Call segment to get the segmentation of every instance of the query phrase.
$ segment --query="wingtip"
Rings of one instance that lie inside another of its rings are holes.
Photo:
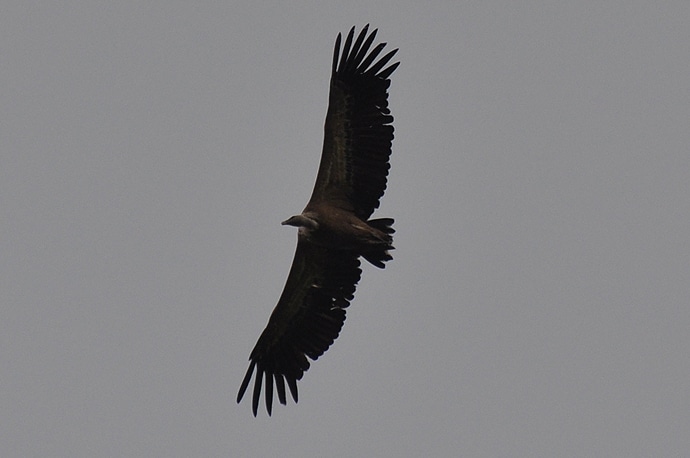
[[[263,368],[259,365],[256,376],[255,381],[253,392],[252,403],[252,408],[255,418],[257,414],[260,396],[262,386],[263,372]]]
[[[237,403],[240,403],[245,393],[251,379],[256,363],[253,361],[251,361],[248,369],[241,384],[237,397]]]
[[[273,375],[268,371],[264,374],[266,375],[265,386],[265,401],[267,412],[270,417],[272,412],[273,396]]]

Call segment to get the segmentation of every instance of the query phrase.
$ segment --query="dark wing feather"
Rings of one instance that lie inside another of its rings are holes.
[[[299,240],[293,262],[284,290],[269,320],[268,324],[250,355],[250,364],[237,396],[237,403],[241,401],[255,371],[256,375],[253,391],[252,402],[253,414],[257,414],[263,379],[265,378],[265,402],[268,413],[272,413],[273,387],[276,387],[279,403],[286,404],[285,381],[293,398],[297,402],[297,382],[310,365],[308,359],[315,360],[325,352],[339,335],[346,316],[345,309],[352,299],[361,274],[360,263],[357,256],[347,252],[330,250]]]
[[[376,60],[387,44],[382,43],[371,49],[377,30],[368,35],[368,24],[354,40],[354,26],[350,31],[341,49],[341,34],[336,41],[333,58],[328,110],[325,125],[325,135],[321,161],[310,204],[326,201],[330,204],[354,212],[360,219],[367,220],[379,205],[379,201],[386,188],[393,135],[392,118],[388,106],[389,77],[400,63],[385,67],[396,53],[397,49]]]

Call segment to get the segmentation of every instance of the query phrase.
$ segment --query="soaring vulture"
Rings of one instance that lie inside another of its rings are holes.
[[[239,390],[236,402],[241,401],[256,369],[252,403],[253,413],[256,417],[264,379],[266,412],[271,415],[274,385],[280,403],[286,405],[286,382],[294,401],[298,400],[297,382],[310,366],[308,359],[315,360],[325,352],[338,336],[361,274],[360,255],[376,267],[384,268],[384,262],[391,260],[393,218],[369,219],[379,203],[386,187],[393,134],[392,117],[388,108],[389,78],[400,62],[385,67],[396,53],[396,49],[378,58],[387,43],[371,46],[378,30],[369,33],[367,24],[355,39],[355,28],[350,29],[341,51],[341,34],[337,36],[333,57],[328,110],[325,123],[325,136],[320,165],[312,195],[303,212],[281,223],[298,227],[298,241],[292,265],[283,291],[266,327],[249,356],[250,364]]]

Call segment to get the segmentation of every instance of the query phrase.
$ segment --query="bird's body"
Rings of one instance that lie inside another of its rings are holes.
[[[378,220],[363,221],[351,212],[323,205],[315,205],[310,209],[283,222],[283,224],[299,227],[298,234],[299,238],[314,244],[328,248],[353,251],[361,254],[374,250],[389,249],[393,238],[383,230],[376,227]]]
[[[360,256],[379,268],[385,268],[385,262],[391,260],[393,218],[369,219],[386,188],[393,134],[392,117],[388,109],[387,92],[390,82],[389,77],[397,67],[397,62],[383,69],[398,49],[394,50],[375,61],[386,43],[370,48],[377,31],[369,33],[366,25],[354,41],[354,26],[349,32],[340,55],[341,35],[336,41],[332,67],[331,83],[322,157],[313,193],[303,212],[288,219],[282,224],[298,227],[298,242],[292,266],[284,289],[266,327],[250,355],[250,365],[239,390],[237,401],[241,400],[256,369],[252,407],[255,416],[265,375],[265,399],[267,411],[271,415],[274,383],[280,403],[286,404],[286,382],[293,398],[297,402],[297,382],[310,365],[308,359],[315,360],[324,353],[338,336],[345,319],[345,310],[354,296],[354,292],[361,275]]]

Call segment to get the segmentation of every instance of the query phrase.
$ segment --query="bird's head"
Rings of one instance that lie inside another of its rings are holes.
[[[318,229],[319,225],[317,221],[312,217],[303,214],[293,216],[286,220],[281,223],[283,225],[288,225],[302,228],[302,227],[314,230]]]

